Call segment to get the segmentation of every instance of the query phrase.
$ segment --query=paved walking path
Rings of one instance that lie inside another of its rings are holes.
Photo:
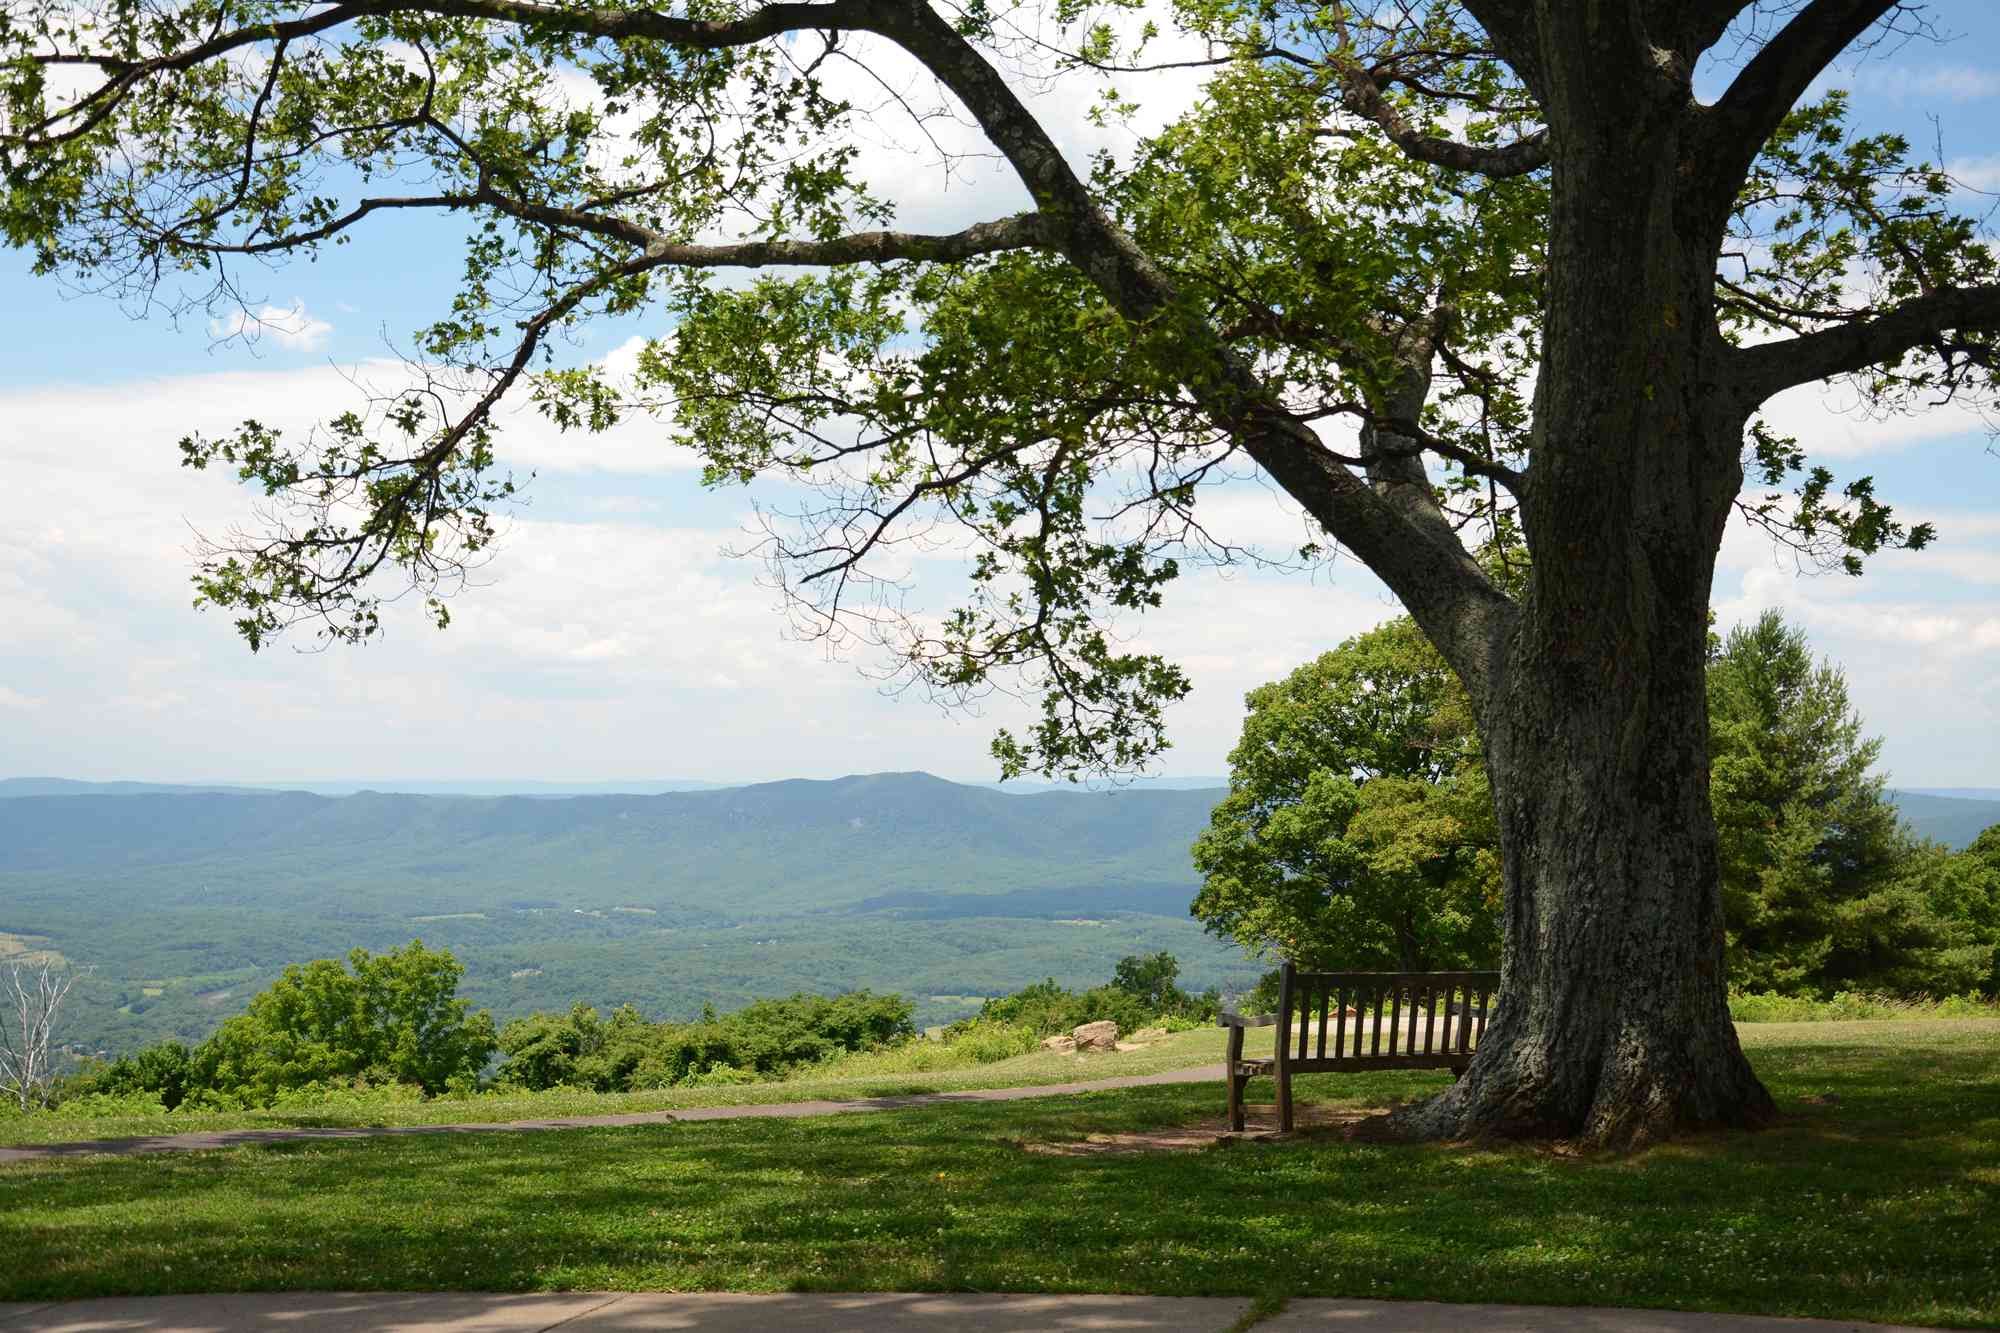
[[[401,1135],[473,1133],[603,1127],[746,1118],[793,1118],[846,1113],[883,1111],[968,1102],[996,1102],[1158,1085],[1210,1082],[1217,1084],[1220,1099],[1223,1068],[1220,1064],[1157,1073],[1051,1085],[998,1088],[834,1101],[828,1100],[686,1108],[649,1112],[517,1121],[402,1126],[283,1128],[207,1131],[148,1137],[83,1141],[0,1148],[0,1164],[98,1154],[128,1154],[195,1151],[319,1139],[346,1139]]]
[[[277,1330],[347,1333],[420,1329],[432,1333],[637,1333],[641,1330],[702,1330],[706,1333],[766,1333],[782,1329],[808,1329],[816,1333],[1047,1333],[1087,1329],[1119,1333],[1220,1333],[1243,1328],[1253,1306],[1248,1299],[1078,1295],[847,1294],[547,1294],[254,1293],[250,1294],[103,1299],[42,1305],[0,1305],[0,1333],[272,1333]],[[1903,1326],[1642,1310],[1301,1299],[1253,1326],[1258,1333],[1538,1333],[1543,1329],[1599,1333],[1918,1333]]]

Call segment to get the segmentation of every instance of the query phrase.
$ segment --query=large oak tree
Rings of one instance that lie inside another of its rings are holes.
[[[4,0],[0,60],[5,235],[47,269],[114,292],[230,297],[237,263],[303,254],[411,209],[468,220],[459,298],[414,340],[412,387],[292,439],[259,424],[182,444],[190,465],[229,464],[274,496],[274,530],[218,545],[199,576],[204,598],[235,610],[253,647],[302,616],[336,639],[365,638],[396,578],[438,600],[489,542],[512,483],[495,468],[493,406],[517,386],[577,429],[664,408],[718,483],[770,475],[816,499],[774,520],[767,549],[808,629],[873,633],[919,678],[951,693],[1020,671],[1044,688],[1042,723],[996,747],[1010,769],[1143,764],[1185,677],[1106,627],[1157,604],[1186,550],[1213,553],[1194,509],[1202,482],[1253,468],[1387,583],[1462,680],[1484,740],[1506,863],[1505,1001],[1468,1076],[1403,1119],[1411,1133],[1549,1135],[1628,1143],[1690,1126],[1758,1124],[1772,1110],[1727,1021],[1716,834],[1708,800],[1703,665],[1711,571],[1733,509],[1825,557],[1853,562],[1886,544],[1920,545],[1858,479],[1842,486],[1756,417],[1774,393],[1839,376],[1888,409],[1989,388],[2000,291],[1975,225],[1951,213],[1951,183],[1893,136],[1849,133],[1840,96],[1803,100],[1834,60],[1925,16],[1899,0],[1181,0],[1174,22],[1207,41],[1214,76],[1200,105],[1130,159],[1079,172],[1006,74],[1065,33],[1068,62],[1119,73],[1146,60],[1069,2],[1041,23],[983,0],[684,0]],[[859,167],[863,111],[836,92],[893,53],[922,67],[1019,177],[1033,206],[944,235],[898,232]],[[974,546],[970,598],[941,620],[904,616],[896,595],[896,543],[933,539],[941,522]],[[650,308],[671,324],[626,385],[544,359],[568,324]],[[1502,588],[1467,548],[1522,540],[1533,557],[1524,588]],[[744,285],[715,273],[781,266]]]

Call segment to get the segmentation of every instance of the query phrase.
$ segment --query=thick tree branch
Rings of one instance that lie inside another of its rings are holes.
[[[1756,0],[1653,0],[1655,12],[1651,19],[1659,30],[1677,32],[1679,48],[1692,58],[1710,49],[1719,41],[1737,17],[1754,4]]]
[[[874,30],[900,44],[953,92],[1007,159],[1044,212],[1060,217],[1063,237],[1058,247],[1125,318],[1139,324],[1168,319],[1187,345],[1185,386],[1210,420],[1241,442],[1246,453],[1332,535],[1382,577],[1426,630],[1476,697],[1483,697],[1493,680],[1494,647],[1514,605],[1494,587],[1456,538],[1415,522],[1354,473],[1278,403],[1253,370],[1184,298],[1167,274],[1107,217],[1042,125],[989,63],[941,16],[920,0],[885,0],[874,7]]]
[[[1707,209],[1728,210],[1759,151],[1820,72],[1902,0],[1812,0],[1751,58],[1718,101],[1698,114],[1694,170],[1697,188],[1705,191]]]
[[[1750,403],[1760,402],[1783,389],[1858,370],[1894,359],[1915,348],[1937,344],[1951,332],[2000,333],[2000,284],[1975,287],[1944,289],[1907,300],[1875,316],[1782,341],[1743,348],[1734,353],[1738,376]]]
[[[786,239],[757,240],[723,244],[700,244],[675,241],[632,222],[587,211],[498,198],[481,199],[499,210],[528,221],[617,237],[642,246],[647,256],[658,264],[687,267],[827,266],[894,261],[952,262],[1005,251],[1054,247],[1062,231],[1053,219],[1040,212],[1027,212],[970,226],[952,234],[932,234],[879,230],[854,233],[822,240]]]
[[[1500,56],[1539,100],[1546,102],[1538,29],[1533,0],[1465,0],[1465,8],[1486,33]]]
[[[1549,161],[1549,147],[1546,130],[1538,130],[1509,144],[1494,146],[1470,144],[1417,129],[1385,98],[1375,72],[1345,58],[1333,66],[1341,85],[1341,104],[1347,111],[1375,124],[1391,142],[1412,159],[1449,169],[1470,172],[1496,179],[1510,179],[1538,169]]]
[[[771,3],[734,20],[691,20],[648,9],[608,9],[546,5],[529,0],[349,0],[285,22],[257,24],[218,33],[194,45],[138,61],[108,52],[63,52],[32,57],[37,64],[93,65],[112,76],[105,84],[15,136],[25,143],[60,144],[100,125],[132,88],[151,76],[190,69],[243,48],[269,42],[288,43],[322,34],[361,19],[407,13],[508,22],[539,30],[619,40],[652,39],[692,49],[736,48],[795,31],[871,31],[879,8],[859,0],[831,0],[827,3]]]
[[[485,188],[469,192],[443,195],[370,198],[321,226],[269,240],[236,244],[189,243],[206,253],[260,255],[286,251],[336,236],[377,211],[423,209],[446,211],[487,208],[528,222],[616,239],[641,249],[652,267],[669,266],[704,268],[785,265],[813,267],[898,260],[952,262],[987,254],[1053,245],[1060,231],[1046,215],[1030,212],[977,224],[954,233],[934,234],[876,230],[819,240],[772,239],[716,244],[678,242],[643,224],[590,210],[531,203]]]

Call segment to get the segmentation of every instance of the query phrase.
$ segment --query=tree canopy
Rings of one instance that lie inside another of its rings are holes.
[[[282,1090],[316,1082],[366,1081],[410,1084],[436,1095],[456,1080],[471,1084],[497,1046],[494,1023],[486,1011],[473,1012],[455,993],[464,969],[448,950],[431,950],[416,941],[377,956],[357,947],[343,964],[331,958],[288,967],[272,985],[254,997],[245,1013],[227,1020],[196,1053],[201,1083],[264,1104]]]
[[[1023,11],[847,1],[681,11],[492,0],[358,0],[309,7],[286,3],[9,0],[1,33],[7,240],[34,250],[36,269],[175,308],[235,303],[243,265],[309,258],[394,212],[456,213],[468,222],[460,295],[411,341],[412,384],[294,439],[253,421],[231,436],[182,440],[187,465],[226,465],[280,501],[273,530],[213,544],[196,582],[256,647],[302,618],[333,639],[367,638],[401,575],[443,623],[446,594],[488,547],[515,481],[495,468],[496,404],[523,391],[563,426],[602,430],[626,414],[660,411],[718,484],[769,476],[813,486],[821,500],[773,524],[766,547],[809,630],[875,636],[913,673],[950,695],[1024,668],[1045,687],[1046,725],[998,746],[1008,768],[1132,767],[1160,752],[1163,707],[1187,688],[1173,663],[1121,649],[1104,616],[1154,606],[1188,555],[1222,555],[1194,516],[1198,487],[1253,462],[1387,579],[1440,634],[1410,578],[1491,596],[1447,534],[1467,520],[1511,535],[1532,439],[1529,398],[1547,302],[1550,72],[1523,58],[1536,9],[1522,0],[1367,7],[1179,0],[1173,18],[1216,51],[1202,101],[1130,160],[1075,173],[1001,72],[1023,42]],[[1714,283],[1715,322],[1760,392],[1841,373],[1884,406],[1988,386],[1993,260],[1973,221],[1952,211],[1949,178],[1898,136],[1854,134],[1840,92],[1795,105],[1821,64],[1901,6],[1832,1],[1808,6],[1738,78],[1688,165],[1715,175],[1706,226],[1730,237]],[[1036,197],[1037,208],[938,236],[890,231],[881,186],[855,171],[866,109],[828,90],[833,73],[886,48],[912,59],[991,136]],[[1774,490],[1743,509],[1834,560],[1931,537],[1897,522],[1864,477],[1840,485],[1789,440],[1755,429],[1753,472]],[[888,551],[943,520],[978,550],[973,600],[936,625],[899,616]],[[650,308],[668,325],[624,385],[597,368],[551,369],[559,333],[585,320]],[[1061,8],[1053,61],[1137,77],[1145,52],[1089,10]],[[1653,37],[1690,64],[1735,25],[1761,34],[1775,19],[1756,4],[1713,4]],[[730,270],[777,270],[743,284],[715,280]]]
[[[1288,958],[1303,967],[1407,970],[1492,966],[1498,955],[1500,868],[1492,799],[1468,705],[1455,677],[1414,624],[1404,616],[1348,641],[1282,679],[1249,692],[1242,735],[1231,755],[1230,787],[1192,851],[1205,884],[1190,909],[1210,929],[1262,954]]]
[[[1839,378],[1884,411],[1992,393],[2000,298],[1993,251],[1944,170],[1899,136],[1849,128],[1842,94],[1815,90],[1840,56],[1925,22],[1906,0],[1327,0],[1176,0],[1170,17],[1211,73],[1194,108],[1128,158],[1074,164],[1007,74],[1026,57],[1138,79],[1150,35],[1061,0],[1047,10],[905,0],[582,6],[562,0],[6,0],[0,27],[0,231],[48,272],[138,299],[231,299],[237,264],[308,256],[400,211],[467,220],[459,295],[411,340],[411,386],[291,439],[261,423],[181,443],[187,464],[228,467],[272,498],[271,530],[216,541],[197,580],[255,647],[302,618],[336,641],[370,636],[385,596],[415,590],[442,622],[446,595],[488,548],[514,483],[496,464],[494,407],[518,389],[560,423],[585,430],[660,408],[717,484],[764,478],[808,499],[773,516],[763,550],[808,632],[866,636],[917,679],[954,698],[1023,676],[1043,699],[1040,722],[994,743],[1004,771],[1134,768],[1157,755],[1186,674],[1123,635],[1195,556],[1221,554],[1196,505],[1205,483],[1253,471],[1384,581],[1460,678],[1484,739],[1507,875],[1504,1005],[1466,1079],[1398,1123],[1420,1134],[1510,1133],[1631,1142],[1693,1124],[1759,1124],[1772,1109],[1729,1028],[1721,977],[1719,864],[1701,720],[1708,589],[1722,532],[1737,512],[1837,568],[1934,534],[1898,520],[1865,477],[1838,478],[1758,416],[1782,389]],[[1030,207],[936,235],[896,230],[859,149],[875,105],[843,95],[833,71],[890,60],[921,70],[1016,174]],[[645,309],[667,322],[627,386],[549,358],[577,321]],[[969,550],[971,595],[942,616],[907,610],[898,557],[944,539]],[[1467,540],[1532,553],[1520,591],[1495,582]]]

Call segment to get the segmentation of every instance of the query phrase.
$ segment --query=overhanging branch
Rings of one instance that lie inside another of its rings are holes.
[[[1418,130],[1385,98],[1374,72],[1352,61],[1342,60],[1334,68],[1341,85],[1341,103],[1345,110],[1376,125],[1390,142],[1414,160],[1449,169],[1479,174],[1497,180],[1510,179],[1536,170],[1548,164],[1550,153],[1546,130],[1538,130],[1505,145],[1475,145]]]
[[[1952,332],[2000,333],[2000,284],[1945,289],[1907,300],[1872,317],[1780,341],[1744,348],[1734,352],[1740,380],[1751,402],[1760,402],[1783,389],[1859,370],[1896,359],[1912,349],[1940,344]]]
[[[1711,209],[1729,209],[1757,154],[1814,80],[1835,59],[1885,15],[1899,7],[1903,0],[1812,0],[1782,27],[1740,71],[1722,97],[1698,116],[1699,146],[1695,154],[1694,173]]]
[[[858,0],[766,4],[735,20],[701,20],[682,18],[650,9],[618,9],[540,4],[530,0],[349,0],[285,22],[255,24],[218,33],[188,47],[139,60],[109,52],[60,52],[30,57],[38,65],[90,65],[111,76],[102,86],[13,136],[24,143],[54,146],[89,132],[113,112],[130,90],[151,76],[190,69],[248,47],[270,42],[283,44],[314,37],[362,19],[407,13],[508,22],[536,30],[619,40],[650,39],[692,49],[711,50],[744,46],[795,31],[874,31],[881,7]]]

